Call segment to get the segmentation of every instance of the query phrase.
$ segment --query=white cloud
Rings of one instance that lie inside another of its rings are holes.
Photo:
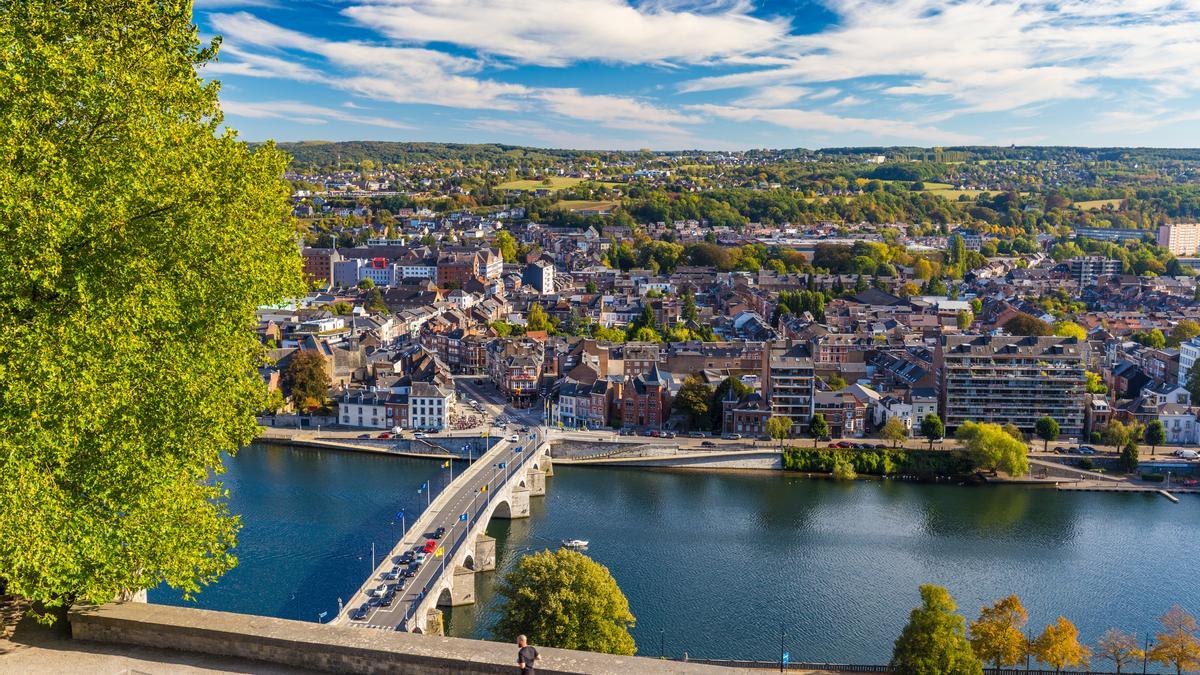
[[[849,107],[858,106],[868,102],[866,99],[853,95],[848,95],[831,104],[832,105],[838,107]]]
[[[663,2],[634,5],[622,0],[368,0],[342,9],[344,16],[403,43],[422,44],[441,42],[454,44],[521,62],[547,66],[563,66],[576,61],[593,60],[622,63],[700,63],[764,51],[787,35],[787,22],[752,17],[746,3]]]
[[[749,107],[772,107],[786,105],[811,94],[811,90],[804,87],[780,85],[759,88],[749,95],[736,101],[737,105]]]
[[[828,0],[827,6],[841,18],[836,25],[819,33],[794,37],[771,53],[777,57],[786,55],[791,62],[778,66],[698,78],[682,84],[682,90],[693,92],[732,88],[792,85],[883,77],[901,80],[884,91],[894,96],[931,97],[952,102],[959,112],[987,112],[1007,110],[1048,102],[1097,96],[1106,82],[1119,78],[1164,95],[1179,95],[1200,90],[1200,6],[1193,0],[959,0]]]
[[[798,130],[846,134],[865,135],[907,143],[960,144],[978,140],[972,136],[894,120],[837,116],[819,111],[788,108],[753,108],[708,104],[690,105],[689,109],[719,118],[740,122],[764,122],[778,126]]]
[[[222,111],[229,115],[251,118],[269,118],[282,119],[305,124],[324,124],[330,121],[336,121],[395,129],[408,129],[413,127],[402,122],[384,117],[354,115],[340,110],[294,101],[274,101],[248,102],[224,99],[221,103]]]
[[[573,88],[544,89],[534,96],[544,102],[550,111],[574,119],[598,123],[611,128],[672,133],[680,133],[675,125],[701,122],[698,117],[687,115],[628,97],[605,95],[587,95]]]

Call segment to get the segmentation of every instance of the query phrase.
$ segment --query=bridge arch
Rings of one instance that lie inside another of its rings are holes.
[[[511,518],[512,510],[510,503],[507,499],[501,499],[496,501],[489,517],[488,522],[494,518]],[[488,523],[484,523],[485,528]]]
[[[437,597],[436,606],[449,606],[453,603],[453,598],[451,590],[449,586],[443,586]]]
[[[473,571],[476,569],[475,564],[475,559],[473,554],[467,553],[464,558],[462,563],[464,567]]]

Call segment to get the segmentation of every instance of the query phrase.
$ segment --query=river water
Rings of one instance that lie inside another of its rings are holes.
[[[534,498],[531,519],[493,522],[488,532],[497,538],[500,572],[527,551],[555,547],[564,537],[591,540],[589,555],[609,568],[631,603],[639,653],[702,658],[777,659],[781,640],[794,661],[885,662],[923,582],[946,585],[970,620],[984,603],[1014,592],[1024,601],[1035,633],[1062,613],[1076,623],[1091,643],[1109,626],[1147,635],[1173,602],[1200,613],[1197,555],[1200,550],[1200,498],[1184,495],[1176,505],[1159,496],[1061,492],[1017,487],[964,487],[880,481],[844,483],[765,472],[710,473],[557,467],[545,498]],[[151,601],[314,621],[322,611],[333,617],[339,597],[349,597],[369,572],[372,540],[381,556],[398,534],[392,518],[401,507],[412,516],[426,500],[416,489],[428,480],[436,491],[449,476],[436,462],[328,451],[254,446],[232,458],[222,479],[231,492],[231,509],[245,521],[237,551],[240,565],[188,602],[166,588],[151,592]],[[478,575],[477,603],[448,613],[448,631],[455,636],[486,637],[495,618],[494,573]]]

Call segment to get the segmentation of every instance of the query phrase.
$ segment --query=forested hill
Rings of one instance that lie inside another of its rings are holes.
[[[583,157],[608,158],[627,153],[532,148],[498,144],[463,144],[420,142],[357,141],[338,142],[317,141],[278,143],[280,148],[292,155],[294,168],[357,165],[366,160],[385,165],[405,165],[446,161],[497,166],[534,162],[546,163]]]

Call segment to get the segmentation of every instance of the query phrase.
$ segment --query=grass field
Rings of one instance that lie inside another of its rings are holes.
[[[563,200],[557,203],[559,208],[574,212],[585,210],[589,210],[606,208],[610,210],[618,206],[620,202],[611,200],[607,201],[573,200]]]
[[[1123,199],[1100,199],[1098,200],[1092,200],[1076,202],[1074,205],[1081,210],[1100,210],[1106,206],[1110,206],[1114,209],[1120,209]]]

